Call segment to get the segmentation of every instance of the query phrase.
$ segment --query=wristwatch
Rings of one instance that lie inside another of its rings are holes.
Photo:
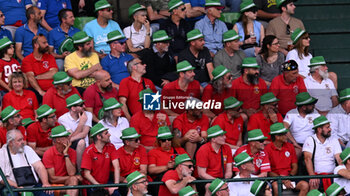
[[[68,157],[69,159],[69,155],[68,154],[63,156],[65,157],[63,158],[67,158]]]

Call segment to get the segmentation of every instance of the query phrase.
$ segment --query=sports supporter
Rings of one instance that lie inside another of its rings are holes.
[[[133,115],[130,120],[130,126],[136,129],[139,134],[141,135],[140,140],[140,144],[144,147],[145,147],[148,152],[154,148],[155,148],[156,138],[158,134],[158,131],[159,127],[166,126],[170,126],[171,124],[169,118],[164,111],[148,110],[142,109],[142,111],[140,111]],[[144,99],[144,94],[147,93],[153,93],[153,91],[149,89],[144,89],[146,90],[142,90],[139,94],[139,101],[142,103]]]
[[[49,180],[52,184],[61,184],[65,186],[73,186],[78,185],[79,181],[82,181],[82,177],[80,175],[76,175],[76,164],[77,156],[76,151],[70,148],[70,143],[69,137],[70,133],[62,126],[58,126],[53,128],[50,137],[53,141],[53,146],[44,153],[42,161],[46,169],[48,174]],[[71,196],[78,196],[78,189],[69,189],[63,192]]]
[[[168,170],[164,175],[161,181],[165,183],[165,185],[161,185],[159,189],[158,195],[166,196],[169,195],[178,195],[180,190],[191,183],[191,182],[195,180],[195,179],[192,175],[192,174],[194,170],[194,161],[187,155],[189,154],[180,154],[182,155],[178,155],[175,159],[175,169],[173,170]]]
[[[1,78],[0,83],[0,90],[1,94],[5,94],[5,92],[7,92],[11,91],[11,90],[8,85],[9,85],[9,77],[13,72],[21,69],[21,66],[18,61],[14,58],[13,59],[14,53],[14,47],[13,43],[9,38],[5,37],[1,39],[0,40],[0,74]]]
[[[58,118],[64,114],[69,111],[66,107],[66,99],[72,95],[75,94],[79,94],[79,93],[76,88],[71,85],[72,81],[72,78],[68,76],[66,72],[60,71],[53,76],[53,86],[47,90],[44,96],[43,97],[43,104],[48,104],[51,108],[56,109],[56,113],[57,117]]]
[[[195,68],[194,73],[195,73],[195,77],[194,79],[200,82],[203,87],[205,87],[208,82],[213,78],[212,74],[211,74],[214,68],[213,65],[212,61],[213,61],[208,48],[204,46],[205,42],[204,40],[204,36],[198,29],[194,29],[186,34],[187,37],[188,47],[179,53],[178,62],[182,62],[182,61],[186,60]]]
[[[330,123],[326,117],[320,116],[313,120],[315,134],[307,138],[303,146],[303,150],[304,158],[308,174],[309,176],[316,175],[323,175],[332,174],[336,165],[336,161],[339,165],[343,163],[342,162],[339,156],[341,152],[341,148],[337,138],[331,136],[331,132]],[[316,178],[317,179],[310,179],[309,182],[310,189],[318,189],[322,184],[325,191],[331,184],[331,179],[327,178],[320,179]]]
[[[119,163],[115,147],[111,144],[109,139],[110,135],[107,128],[105,128],[102,124],[98,123],[91,128],[90,133],[90,137],[93,139],[94,143],[89,145],[85,150],[83,155],[81,168],[83,169],[84,177],[83,184],[104,184],[111,183],[118,184],[120,176],[120,170]],[[109,195],[115,196],[119,195],[118,188],[116,187],[107,188]],[[112,176],[113,181],[109,182],[110,173],[111,169],[114,169]],[[90,188],[91,189],[87,189],[88,194],[94,193],[94,190]]]
[[[60,10],[65,9],[72,9],[71,3],[70,0],[61,0],[58,2],[56,2],[48,0],[38,0],[37,3],[38,8],[41,10],[41,14],[43,17],[41,24],[48,32],[57,27],[60,25],[58,15]]]
[[[339,184],[335,183],[334,183],[325,191],[326,195],[330,195],[341,196],[346,194],[346,191],[343,189],[346,187],[341,187]]]
[[[15,109],[11,106],[9,106],[7,107],[1,111],[1,119],[3,124],[0,128],[0,147],[5,144],[6,144],[6,133],[10,130],[15,129],[19,130],[22,133],[25,144],[26,144],[26,131],[25,127],[22,126],[22,117],[19,112],[21,111]]]
[[[103,70],[95,71],[94,78],[96,82],[85,89],[83,96],[85,101],[86,110],[92,113],[93,115],[93,121],[97,123],[98,121],[99,123],[99,112],[100,110],[103,106],[103,102],[109,98],[113,98],[117,99],[118,97],[118,91],[113,87],[113,83],[110,75],[107,71]]]
[[[254,1],[258,9],[257,16],[259,21],[263,24],[264,28],[266,28],[268,24],[268,22],[277,17],[281,15],[280,10],[281,9],[278,9],[276,5],[276,1],[272,2],[267,0],[261,0],[259,1]]]
[[[283,73],[273,79],[271,83],[270,89],[279,100],[278,107],[279,112],[283,115],[286,115],[287,112],[292,109],[295,108],[296,95],[302,92],[306,92],[306,88],[303,79],[298,73],[298,64],[293,60],[289,60],[282,64],[283,69]]]
[[[147,188],[148,184],[148,182],[146,176],[137,171],[135,171],[127,176],[126,180],[127,182],[127,187],[129,188],[131,195],[136,196],[143,196],[147,194],[148,192]]]
[[[34,36],[40,35],[41,34],[47,37],[47,31],[41,26],[40,25],[42,18],[41,12],[38,7],[32,6],[26,10],[26,15],[27,21],[24,25],[19,27],[16,31],[15,36],[15,43],[16,41],[15,49],[15,53],[18,59],[21,61],[28,55],[33,52],[32,40]]]
[[[173,131],[176,136],[180,139],[181,144],[189,155],[193,158],[196,150],[200,145],[205,143],[207,136],[207,130],[209,127],[209,118],[203,113],[203,109],[196,108],[195,106],[199,104],[203,104],[203,102],[195,98],[190,98],[186,100],[185,105],[190,106],[187,107],[185,112],[176,117],[173,122]]]
[[[195,68],[187,61],[185,60],[178,63],[176,67],[179,78],[176,80],[165,85],[162,91],[162,103],[166,104],[162,106],[169,116],[177,116],[185,111],[184,108],[176,107],[172,107],[174,103],[178,105],[178,104],[185,101],[190,97],[199,98],[201,93],[200,91],[201,87],[198,81],[194,79],[196,74],[194,70]]]
[[[110,140],[113,145],[114,145],[117,150],[121,147],[123,146],[123,142],[121,138],[122,134],[122,130],[123,130],[129,127],[129,123],[127,119],[125,117],[121,117],[122,113],[121,106],[122,108],[122,104],[121,104],[114,98],[110,98],[106,100],[105,100],[102,107],[103,113],[101,120],[99,121],[104,127],[108,128],[110,135],[111,133]]]
[[[254,170],[253,174],[258,176],[259,177],[266,177],[267,173],[271,171],[269,159],[268,155],[264,150],[264,141],[268,138],[266,137],[265,137],[260,129],[253,129],[255,130],[248,131],[248,144],[244,145],[237,149],[233,158],[242,152],[246,152],[249,156],[254,158],[253,162],[255,167],[255,172]],[[235,172],[239,171],[238,168],[234,167],[233,169]]]
[[[227,132],[221,129],[219,125],[211,126],[207,131],[208,137],[208,142],[200,147],[196,154],[196,159],[198,174],[199,178],[204,179],[227,178],[232,178],[232,153],[230,147],[227,145],[225,143],[226,136],[225,135]]]
[[[198,195],[198,191],[197,193],[191,186],[187,186],[183,188],[179,191],[179,196],[194,196],[192,195],[196,196]]]
[[[334,182],[337,183],[344,188],[347,193],[350,193],[350,176],[349,178],[350,170],[350,149],[349,147],[345,149],[344,149],[342,153],[340,154],[340,158],[343,164],[344,165],[338,165],[334,170],[334,174],[338,174],[339,175],[343,177],[341,178],[336,178],[335,177]]]
[[[242,46],[242,42],[238,39],[240,39],[240,37],[235,30],[229,30],[224,33],[223,34],[222,40],[224,47],[224,48],[218,51],[215,55],[213,59],[214,67],[217,67],[221,65],[225,66],[226,68],[230,70],[233,79],[235,79],[241,76],[241,67],[243,59],[246,57],[244,52],[240,49],[241,44]]]
[[[265,181],[255,180],[252,186],[251,185],[250,193],[251,193],[256,196],[272,196],[272,190],[270,186],[267,181]],[[316,195],[318,195],[317,193]]]
[[[248,130],[258,129],[262,130],[263,133],[266,138],[267,136],[267,141],[271,142],[270,131],[270,126],[275,123],[279,122],[283,122],[283,118],[281,114],[278,111],[278,103],[280,100],[275,97],[273,93],[269,92],[261,96],[260,99],[261,110],[254,114],[249,118],[248,126]]]
[[[55,113],[56,110],[49,107],[49,106],[45,104],[41,106],[36,110],[36,112],[38,121],[28,126],[27,131],[27,140],[28,144],[38,155],[42,157],[45,151],[47,151],[52,145],[52,139],[48,137],[51,135],[51,129],[59,125],[57,122],[57,119]]]
[[[259,102],[260,98],[263,94],[267,93],[267,88],[266,84],[263,79],[259,78],[259,66],[255,58],[251,57],[246,57],[248,58],[244,58],[241,67],[241,76],[232,82],[232,96],[236,98],[240,101],[243,101],[242,109],[250,116],[255,113],[256,113],[260,106]]]
[[[297,174],[298,170],[298,160],[295,151],[294,146],[287,141],[287,133],[289,130],[285,128],[282,123],[276,123],[270,126],[270,134],[273,141],[265,146],[265,152],[269,155],[269,159],[271,167],[271,171],[268,174],[273,177],[280,176],[293,176]],[[283,185],[288,189],[295,189],[299,191],[299,195],[306,195],[309,189],[309,186],[307,182],[303,180],[297,181],[288,180],[284,180]],[[278,185],[276,181],[272,183],[275,195],[278,195]]]
[[[7,106],[11,106],[18,110],[20,110],[20,113],[23,118],[30,118],[33,120],[35,119],[35,115],[34,110],[35,110],[39,107],[37,99],[34,93],[35,92],[29,91],[31,90],[26,90],[28,82],[26,76],[21,72],[14,72],[10,75],[9,80],[9,87],[11,90],[10,92],[4,95],[2,102],[2,108],[6,108]]]
[[[225,182],[218,178],[214,179],[216,180],[213,180],[208,189],[206,193],[206,196],[208,195],[217,196],[229,196],[229,192],[230,192],[228,185]]]

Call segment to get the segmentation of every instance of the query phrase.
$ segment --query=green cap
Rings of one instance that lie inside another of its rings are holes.
[[[96,2],[95,5],[95,12],[96,12],[102,9],[108,8],[112,8],[112,7],[108,2],[107,0],[100,0]]]
[[[309,191],[307,195],[308,196],[324,196],[324,194],[319,191],[320,190],[314,189],[310,191]]]
[[[265,140],[268,138],[264,136],[261,130],[262,129],[254,129],[249,131],[248,132],[248,142],[252,141]]]
[[[236,40],[241,38],[242,37],[238,35],[236,31],[232,29],[233,30],[229,30],[224,33],[223,34],[223,42],[227,42]]]
[[[303,92],[296,95],[296,100],[295,105],[299,106],[313,104],[311,103],[315,103],[319,100],[318,99],[311,97],[309,93],[307,92]]]
[[[144,98],[144,94],[148,93],[152,93],[154,92],[150,89],[148,88],[146,89],[145,89],[139,92],[139,101],[142,101]]]
[[[205,7],[220,7],[220,9],[222,9],[225,7],[221,5],[220,0],[205,0]]]
[[[324,116],[320,116],[316,118],[313,120],[313,125],[314,125],[313,129],[315,129],[326,124],[330,123],[326,117]]]
[[[253,158],[249,156],[246,152],[243,152],[234,157],[235,165],[237,167],[238,167],[243,164],[248,162],[253,161]]]
[[[229,70],[225,67],[222,65],[220,65],[216,67],[212,72],[213,77],[213,81],[214,81],[224,76],[225,74],[230,72],[230,70]]]
[[[22,122],[23,126],[26,127],[35,122],[30,118],[25,118],[27,119],[23,119]]]
[[[22,192],[21,196],[33,196],[35,195],[31,192]]]
[[[142,10],[146,10],[146,7],[141,5],[138,3],[136,3],[129,7],[128,14],[129,17],[134,16],[132,15],[138,11]]]
[[[270,126],[270,133],[268,134],[273,135],[279,134],[286,133],[289,131],[289,130],[284,127],[283,123],[278,123],[280,122],[276,123],[275,123]]]
[[[73,52],[75,51],[73,38],[72,37],[68,37],[66,38],[65,38],[59,47],[59,52],[62,54],[67,51],[69,52]]]
[[[340,90],[339,97],[339,102],[343,102],[350,99],[350,88],[347,88],[345,89],[341,91]]]
[[[274,94],[271,92],[267,92],[269,93],[266,93],[260,97],[260,104],[262,105],[266,104],[280,101],[280,100],[276,98]]]
[[[6,107],[2,112],[1,110],[1,115],[0,113],[2,121],[5,122],[10,118],[15,115],[19,112],[21,111],[19,110],[17,110],[10,105],[11,106]]]
[[[239,101],[234,97],[229,97],[225,99],[224,102],[224,108],[225,110],[228,109],[239,107],[244,103],[240,101]]]
[[[73,106],[78,105],[84,102],[84,100],[82,100],[78,94],[74,94],[72,95],[66,99],[66,102],[67,106],[65,107],[69,108]]]
[[[152,38],[152,40],[154,43],[159,42],[165,42],[171,40],[172,38],[168,36],[165,30],[158,30],[160,31],[155,31],[157,32],[153,33]]]
[[[340,191],[344,190],[344,188],[340,186],[340,185],[335,182],[327,188],[326,192],[327,196],[337,196]]]
[[[121,42],[122,43],[124,43],[126,41],[126,37],[119,31],[117,30],[116,30],[109,32],[107,35],[107,43],[110,43],[117,40]]]
[[[326,65],[326,62],[323,56],[317,56],[312,58],[311,57],[310,63],[311,64],[307,66],[309,67],[319,66],[322,65]]]
[[[169,1],[168,5],[168,9],[170,13],[173,9],[175,9],[180,6],[184,4],[183,1],[179,0],[172,0],[170,1]]]
[[[195,40],[201,38],[205,37],[204,36],[198,29],[195,29],[187,33],[187,42]]]
[[[72,81],[72,77],[68,76],[68,74],[67,73],[63,71],[58,71],[60,72],[55,73],[53,77],[53,84],[55,85],[60,84],[67,83]]]
[[[122,136],[119,138],[123,140],[130,139],[135,139],[140,137],[142,136],[138,134],[135,128],[131,127],[130,127],[128,128],[127,128],[123,130],[122,131]]]
[[[88,36],[86,33],[87,32],[81,31],[76,33],[72,36],[73,42],[74,44],[78,44],[87,42],[92,40],[93,38]]]
[[[56,138],[69,136],[71,133],[67,131],[65,127],[61,125],[54,127],[51,131],[50,139],[51,138]]]
[[[189,154],[186,153],[176,156],[175,161],[175,167],[176,167],[180,164],[187,161],[195,162],[187,155]]]
[[[56,109],[52,109],[51,107],[46,104],[42,105],[36,110],[37,115],[37,119],[40,119],[44,117],[48,116],[56,111]]]
[[[250,191],[253,195],[257,195],[263,186],[265,182],[266,183],[265,181],[257,180],[255,180],[251,187]]]
[[[248,10],[253,7],[257,7],[256,6],[253,1],[254,0],[243,0],[241,4],[240,5],[240,12],[242,13],[246,11],[247,10]]]
[[[194,67],[186,60],[180,62],[176,65],[177,71],[178,72],[183,72],[191,70],[193,70],[196,68]]]
[[[344,149],[340,155],[340,157],[343,163],[345,164],[345,163],[350,157],[350,147],[347,147],[349,148]]]
[[[97,123],[97,124],[93,126],[90,130],[90,136],[91,138],[103,131],[108,130],[108,128],[104,127],[101,123]]]
[[[248,58],[244,58],[242,64],[242,66],[240,67],[245,68],[260,68],[260,66],[258,65],[255,57],[246,57]]]
[[[210,127],[207,131],[208,136],[207,137],[208,139],[216,137],[222,135],[226,134],[227,132],[221,129],[222,128],[218,125],[213,125],[215,126]]]
[[[114,109],[120,108],[124,105],[120,103],[114,98],[110,98],[106,100],[103,103],[103,110],[106,111]]]
[[[278,8],[285,2],[294,2],[298,0],[276,0],[276,7]]]
[[[136,172],[133,172],[127,176],[126,181],[127,179],[127,186],[129,187],[137,181],[142,178],[145,178],[145,175],[142,174],[138,171],[134,171]]]
[[[213,180],[209,187],[209,191],[210,190],[212,194],[211,194],[212,196],[216,194],[215,193],[219,190],[220,190],[220,189],[225,183],[225,182],[218,178],[214,179],[216,180]]]
[[[10,38],[5,37],[1,39],[0,40],[0,50],[14,43],[9,39]]]
[[[156,138],[161,140],[164,139],[168,139],[173,138],[173,136],[168,126],[161,126],[163,127],[159,127],[158,130],[158,134]]]
[[[191,196],[199,193],[195,191],[194,191],[192,187],[191,186],[187,186],[183,188],[179,191],[178,195],[179,193],[179,196]]]
[[[296,43],[303,34],[307,32],[306,31],[299,28],[296,28],[291,35],[291,39],[293,42],[293,44],[297,44]]]

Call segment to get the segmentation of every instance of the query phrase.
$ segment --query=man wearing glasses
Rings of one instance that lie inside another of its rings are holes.
[[[6,144],[6,134],[8,130],[16,129],[20,131],[21,131],[22,135],[23,135],[25,144],[26,144],[26,130],[22,125],[22,117],[19,110],[14,109],[12,106],[7,106],[1,113],[1,117],[3,124],[4,125],[0,127],[0,147],[5,144]]]
[[[142,196],[147,195],[148,191],[147,189],[148,185],[148,182],[146,176],[137,171],[135,171],[127,176],[126,180],[127,182],[127,186],[130,190],[130,192],[129,196]]]

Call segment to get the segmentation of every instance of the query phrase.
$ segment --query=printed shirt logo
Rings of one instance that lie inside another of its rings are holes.
[[[328,84],[325,84],[326,89],[329,90],[330,90],[330,88]]]
[[[311,116],[306,118],[308,119],[308,122],[309,124],[313,124],[313,120]]]
[[[105,154],[105,158],[110,158],[109,153],[107,151]]]
[[[43,66],[46,70],[47,69],[49,68],[48,61],[43,61]]]
[[[294,86],[293,87],[293,92],[296,94],[298,94],[299,90],[297,85],[296,85]]]
[[[33,101],[32,98],[28,98],[27,101],[29,105],[33,105]]]
[[[260,93],[259,86],[254,86],[254,92],[255,94],[259,94]]]
[[[138,166],[139,164],[140,166],[140,157],[135,157],[134,160],[134,165]]]
[[[326,152],[327,154],[331,154],[332,152],[331,147],[326,147]]]
[[[289,157],[290,155],[289,151],[286,151],[285,154],[286,157]]]
[[[160,110],[160,101],[161,96],[158,91],[157,93],[145,93],[143,99],[143,109],[146,110]]]

